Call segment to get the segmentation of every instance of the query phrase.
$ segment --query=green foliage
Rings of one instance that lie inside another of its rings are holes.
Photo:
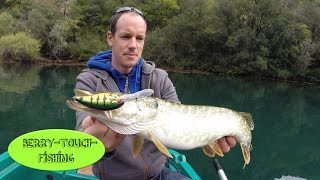
[[[160,57],[167,59],[171,62],[163,61],[168,65],[173,65],[187,68],[194,68],[221,73],[266,76],[285,79],[299,77],[305,77],[311,65],[317,63],[315,52],[317,52],[317,44],[313,39],[313,33],[310,29],[308,24],[293,18],[297,12],[295,8],[303,6],[304,2],[296,6],[286,2],[274,0],[263,0],[259,1],[247,0],[224,1],[222,0],[211,1],[205,0],[187,0],[180,3],[181,14],[171,19],[166,27],[151,33],[151,36],[155,36],[148,43],[154,46],[150,48],[146,47],[146,52],[159,46],[162,51],[158,51],[156,55],[152,56],[153,53],[144,53],[153,59]],[[167,57],[167,52],[171,49],[172,53]],[[158,33],[163,30],[166,33]],[[161,43],[168,43],[162,46]],[[157,62],[164,62],[160,60]]]
[[[46,18],[45,14],[44,14],[38,9],[32,9],[32,10],[28,12],[28,20],[26,20],[24,26],[26,27],[20,30],[26,29],[28,32],[34,34],[32,35],[38,39],[40,39],[44,42],[46,41],[47,31],[48,25],[49,27],[50,20]]]
[[[102,34],[106,32],[107,30],[108,21],[112,15],[113,14],[113,10],[119,5],[119,2],[115,1],[95,0],[88,1],[86,0],[78,0],[73,2],[71,11],[71,15],[76,17],[79,21],[78,23],[79,27],[83,28],[92,32]]]
[[[170,62],[174,62],[175,60],[175,53],[172,45],[170,40],[169,40],[164,36],[164,32],[157,28],[152,33],[148,34],[145,44],[143,56],[146,60],[149,60],[155,62],[160,65],[170,65]]]
[[[72,56],[72,59],[84,60],[88,60],[90,57],[99,52],[106,50],[106,44],[103,39],[104,36],[101,36],[98,34],[93,33],[89,31],[85,32],[82,32],[84,33],[80,36],[78,36],[76,37],[74,42],[70,42],[68,46],[68,50]]]
[[[21,32],[14,35],[10,35],[2,36],[0,39],[0,59],[3,61],[31,61],[36,59],[39,55],[40,47],[40,43],[38,40],[34,39],[27,34],[23,32]]]
[[[315,68],[317,69],[312,69],[308,72],[309,76],[307,77],[310,77],[311,81],[314,82],[319,82],[320,76],[320,68]]]
[[[320,67],[320,23],[319,25],[320,19],[320,2],[318,1],[306,1],[301,4],[301,5],[296,7],[295,17],[300,21],[305,23],[310,31],[311,33],[312,44],[314,48],[313,49],[313,53],[311,53],[311,58],[312,56],[313,61],[310,62],[310,66],[315,67]]]
[[[32,37],[41,40],[41,55],[47,58],[64,60],[69,59],[87,60],[91,56],[107,48],[103,37],[108,30],[108,22],[115,9],[122,6],[133,6],[142,10],[146,16],[149,31],[147,37],[143,57],[147,60],[151,60],[161,65],[182,69],[195,69],[209,72],[236,75],[250,75],[275,78],[310,80],[314,73],[309,71],[320,68],[320,2],[316,0],[281,1],[277,0],[236,0],[232,1],[218,0],[159,0],[151,1],[129,0],[114,1],[96,0],[87,1],[83,0],[32,0],[28,1],[16,0],[7,0],[0,5],[5,11],[0,14],[0,36],[20,32],[26,32]]]
[[[13,31],[13,24],[14,20],[12,16],[8,13],[6,12],[4,12],[0,14],[0,36],[7,34]]]
[[[171,18],[179,14],[180,8],[178,5],[178,0],[154,0],[152,1],[144,1],[136,5],[138,7],[143,11],[145,16],[147,17],[148,25],[148,29],[151,30],[155,29],[157,27],[161,28],[166,26]]]
[[[292,75],[289,71],[284,69],[285,70],[277,70],[277,76],[282,79],[287,79],[291,77]]]
[[[68,18],[61,20],[57,20],[55,24],[49,33],[48,44],[51,50],[50,54],[57,59],[59,59],[62,57],[66,57],[71,53],[69,50],[69,43],[70,45],[69,39],[72,38],[72,31],[76,31],[78,29],[77,22],[78,21]]]

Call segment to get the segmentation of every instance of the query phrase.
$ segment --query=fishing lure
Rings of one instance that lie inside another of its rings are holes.
[[[120,97],[120,94],[112,93],[108,92],[104,92],[102,93],[98,93],[90,95],[86,95],[82,96],[78,95],[73,97],[75,100],[84,105],[91,108],[101,110],[111,110],[116,109],[122,106],[124,103]]]
[[[151,89],[146,89],[133,94],[118,93],[112,92],[104,92],[92,94],[91,92],[79,89],[74,89],[76,96],[73,97],[74,100],[87,107],[98,110],[113,110],[119,108],[126,102],[135,100],[140,98],[152,96],[151,95],[155,92]],[[66,103],[69,104],[71,103]]]

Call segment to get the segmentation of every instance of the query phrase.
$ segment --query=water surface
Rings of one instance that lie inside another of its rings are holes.
[[[199,104],[225,107],[240,111],[249,112],[253,115],[255,126],[253,133],[253,147],[250,164],[243,169],[243,160],[239,144],[222,158],[218,158],[224,169],[229,179],[244,179],[248,180],[263,179],[273,179],[288,175],[308,179],[319,179],[320,157],[320,146],[317,139],[320,135],[320,95],[318,86],[296,84],[281,82],[231,78],[225,78],[210,76],[169,73],[170,77],[174,83],[180,99],[185,104]],[[65,105],[65,100],[72,97],[76,75],[80,73],[83,66],[50,66],[15,64],[0,65],[0,118],[1,122],[0,129],[0,153],[6,151],[9,144],[13,139],[25,133],[41,129],[58,128],[73,129],[75,125],[75,113]],[[218,179],[213,167],[212,160],[204,155],[200,149],[189,151],[181,151],[186,154],[187,159],[203,179]]]

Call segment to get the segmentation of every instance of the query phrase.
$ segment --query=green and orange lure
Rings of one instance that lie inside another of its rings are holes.
[[[112,93],[108,92],[104,92],[102,93],[98,93],[90,95],[86,95],[82,96],[78,95],[79,96],[74,96],[73,98],[80,103],[88,107],[99,110],[111,110],[116,109],[122,106],[124,103],[121,98],[121,94]]]
[[[137,92],[133,94],[129,94],[112,92],[107,92],[91,93],[91,92],[79,89],[74,89],[75,97],[74,95],[73,99],[86,107],[97,110],[104,110],[102,111],[113,110],[119,108],[126,102],[135,100],[139,98],[148,97],[150,96],[155,92],[151,89],[145,89],[141,91]],[[66,101],[67,105],[68,105],[72,106],[73,102],[69,100]]]

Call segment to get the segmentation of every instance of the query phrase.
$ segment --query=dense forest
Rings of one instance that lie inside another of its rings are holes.
[[[108,21],[116,8],[122,6],[135,6],[143,11],[148,21],[148,31],[143,58],[155,62],[160,65],[182,70],[195,70],[212,73],[219,73],[229,75],[247,75],[264,78],[269,78],[306,81],[311,82],[320,82],[320,0],[177,0],[58,0],[1,0],[0,5],[0,61],[38,61],[45,60],[64,61],[68,60],[79,61],[87,61],[89,57],[108,48],[105,41],[105,34],[108,30]]]

